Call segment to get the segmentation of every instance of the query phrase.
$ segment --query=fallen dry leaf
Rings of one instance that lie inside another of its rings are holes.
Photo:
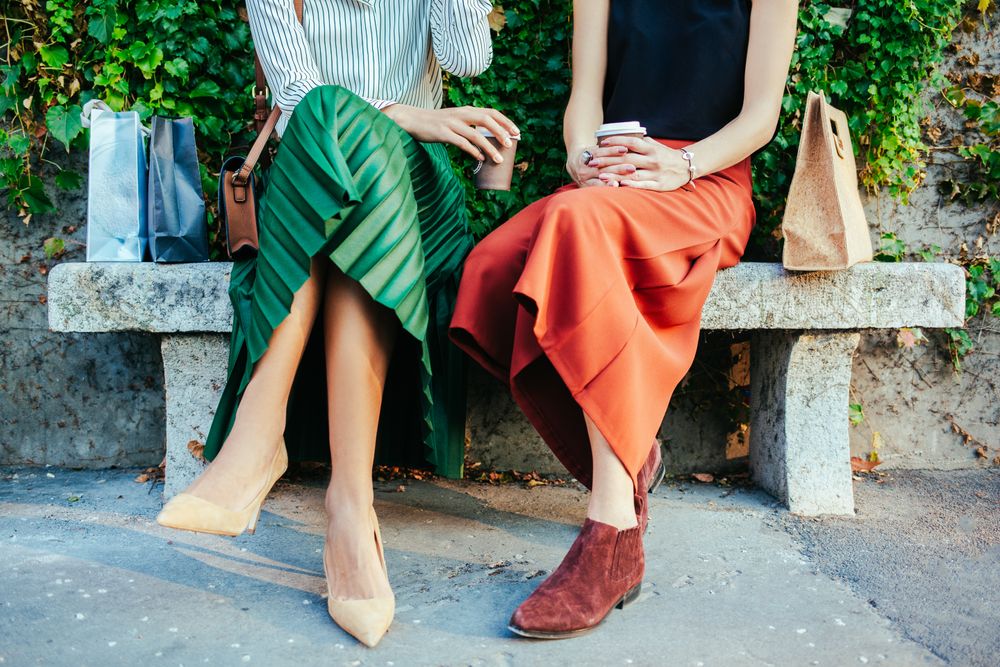
[[[916,328],[901,328],[897,335],[897,345],[902,348],[911,349],[915,346],[926,342],[927,340],[922,331]]]
[[[137,483],[144,483],[148,482],[149,478],[149,474],[143,473],[139,475],[133,480]]]
[[[507,20],[503,7],[499,5],[496,5],[488,16],[489,27],[495,32],[499,32],[506,24]]]
[[[199,460],[205,460],[204,453],[205,445],[197,440],[192,440],[186,445],[189,451],[193,457]]]
[[[987,451],[987,447],[984,445],[980,445],[982,446],[977,447],[975,451],[977,457],[985,459],[988,458]]]
[[[852,472],[870,472],[883,462],[880,460],[874,460],[863,459],[859,457],[851,456],[851,464]]]
[[[707,473],[695,473],[690,476],[697,481],[704,483],[711,483],[715,480],[714,475]]]

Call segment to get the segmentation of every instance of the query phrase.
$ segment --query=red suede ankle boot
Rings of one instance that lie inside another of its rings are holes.
[[[648,502],[648,494],[653,492],[662,482],[665,476],[665,468],[662,461],[661,446],[660,441],[656,439],[646,461],[637,476],[637,490],[634,497],[635,510],[639,525],[644,534],[647,528],[649,507]]]
[[[560,565],[533,594],[520,605],[511,618],[509,629],[519,635],[532,638],[547,639],[567,638],[583,634],[600,624],[613,607],[621,608],[638,598],[644,573],[644,557],[641,526],[621,531],[610,525],[594,521],[587,518],[579,535]]]

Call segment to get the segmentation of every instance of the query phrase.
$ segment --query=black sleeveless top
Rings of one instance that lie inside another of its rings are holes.
[[[611,0],[608,34],[607,69],[604,88],[604,122],[641,121],[650,137],[686,140],[699,140],[719,130],[738,115],[743,103],[745,63],[749,37],[750,0]]]

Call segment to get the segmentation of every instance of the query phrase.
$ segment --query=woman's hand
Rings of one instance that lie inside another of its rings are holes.
[[[422,142],[451,144],[466,152],[477,160],[484,161],[487,154],[495,163],[503,162],[500,153],[476,128],[481,127],[488,130],[505,146],[510,146],[512,138],[520,137],[519,130],[513,122],[497,110],[487,108],[467,107],[435,109],[426,109],[397,103],[387,107],[382,111],[414,138]]]
[[[599,178],[608,185],[663,191],[674,190],[686,184],[689,180],[688,162],[682,157],[680,150],[669,148],[650,138],[626,137],[609,137],[604,139],[590,164],[599,171]]]
[[[568,152],[566,164],[566,171],[574,182],[580,187],[601,186],[606,185],[599,177],[599,170],[592,166],[593,162],[588,163],[583,160],[585,151],[589,151],[594,155],[599,149],[595,146],[583,146],[576,149],[573,149]]]

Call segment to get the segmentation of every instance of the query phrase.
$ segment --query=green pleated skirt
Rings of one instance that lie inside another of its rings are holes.
[[[323,86],[310,91],[295,108],[270,171],[260,211],[260,249],[257,257],[234,263],[229,291],[234,310],[228,377],[205,447],[206,458],[214,459],[232,427],[241,397],[275,329],[289,313],[293,295],[308,278],[312,257],[327,257],[348,276],[358,281],[377,302],[394,311],[405,334],[398,337],[385,387],[376,452],[377,462],[431,468],[448,477],[461,477],[464,457],[465,377],[464,356],[449,342],[447,331],[458,288],[462,263],[473,246],[461,187],[442,144],[421,144],[365,101],[340,86]],[[286,443],[292,460],[329,460],[326,385],[322,337],[322,317],[318,317],[293,385],[287,412]]]

